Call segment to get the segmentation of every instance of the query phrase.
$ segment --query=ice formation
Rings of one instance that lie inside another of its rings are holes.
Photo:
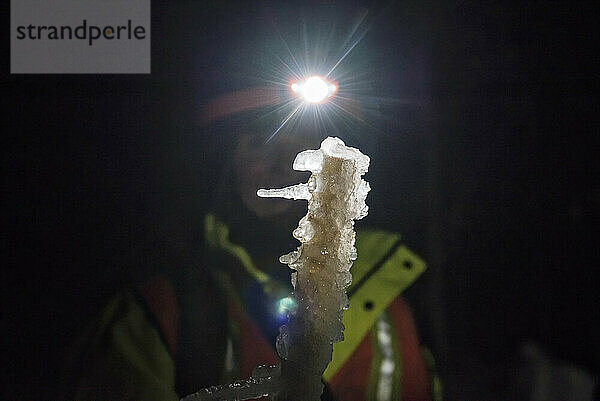
[[[370,189],[369,184],[360,177],[368,171],[370,159],[357,149],[348,147],[338,138],[329,137],[322,142],[320,149],[304,151],[298,154],[293,164],[295,170],[312,172],[308,182],[281,189],[257,191],[260,197],[279,197],[308,200],[308,213],[300,221],[292,235],[302,243],[298,249],[281,257],[280,261],[288,265],[292,270],[293,295],[298,306],[289,316],[289,323],[281,327],[277,343],[277,351],[282,360],[282,391],[288,401],[298,400],[309,401],[319,400],[323,389],[321,377],[331,359],[333,343],[343,341],[342,313],[348,306],[348,299],[345,291],[351,283],[350,267],[356,258],[354,221],[367,215],[368,209],[365,199]]]
[[[351,283],[350,267],[356,258],[354,220],[366,217],[368,210],[365,201],[370,185],[361,178],[368,170],[370,159],[357,149],[345,146],[344,142],[338,138],[327,137],[321,144],[320,149],[303,151],[296,156],[293,165],[294,170],[313,172],[307,182],[280,189],[261,189],[256,193],[262,197],[280,197],[288,199],[303,199],[308,201],[308,212],[300,221],[292,235],[302,243],[297,249],[279,258],[292,269],[293,296],[298,307],[289,313],[289,323],[280,327],[276,348],[282,360],[280,367],[261,367],[260,373],[247,380],[205,390],[184,399],[188,401],[225,399],[239,400],[256,398],[269,394],[273,399],[291,401],[319,401],[323,388],[321,377],[332,357],[333,343],[343,341],[342,313],[350,305],[345,291]]]
[[[280,366],[269,366],[263,365],[254,368],[250,379],[236,381],[232,383],[223,385],[215,386],[203,389],[196,393],[184,397],[179,401],[222,401],[229,400],[234,401],[255,399],[271,395],[276,396],[280,390],[280,384],[279,380],[280,372]]]

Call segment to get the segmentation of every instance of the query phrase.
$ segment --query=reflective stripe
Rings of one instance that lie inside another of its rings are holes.
[[[393,374],[396,367],[394,359],[394,353],[392,343],[391,327],[384,314],[379,316],[377,323],[377,341],[381,355],[381,359],[379,371],[379,378],[377,384],[377,388],[376,397],[377,401],[390,401],[392,396],[393,382]]]
[[[227,338],[222,377],[222,382],[229,382],[239,378],[241,373],[240,370],[240,364],[241,350],[239,349],[241,332],[240,322],[233,318],[230,312],[232,308],[231,302],[235,302],[230,300],[228,306],[228,317]]]
[[[397,334],[388,314],[384,311],[377,319],[376,323],[371,330],[372,346],[372,357],[366,393],[364,399],[368,401],[394,401],[402,399],[402,362]]]
[[[358,233],[356,245],[361,263],[353,266],[351,271],[354,276],[354,269],[358,266],[357,276],[359,281],[348,290],[352,293],[350,297],[350,308],[344,312],[343,323],[345,327],[344,336],[344,342],[334,343],[332,360],[324,374],[324,380],[329,381],[343,365],[375,324],[377,319],[399,295],[417,279],[426,269],[425,263],[416,255],[403,245],[398,246],[392,254],[388,255],[389,248],[395,247],[397,237],[386,237],[390,233],[376,231]],[[375,253],[384,255],[388,258],[382,263],[372,257]],[[375,271],[365,265],[369,260],[372,265],[380,265]],[[381,244],[386,244],[388,249],[384,248]],[[368,244],[375,248],[364,247]],[[367,275],[367,281],[361,279]]]
[[[225,373],[224,376],[229,377],[234,371],[235,364],[234,357],[233,342],[231,336],[228,336],[227,341],[225,359],[224,365],[224,369]]]

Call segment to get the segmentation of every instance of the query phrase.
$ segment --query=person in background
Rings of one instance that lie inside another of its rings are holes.
[[[287,312],[291,307],[289,269],[278,262],[278,256],[296,248],[299,244],[290,234],[305,213],[305,203],[256,197],[256,189],[282,187],[306,178],[304,173],[293,172],[290,167],[296,153],[307,148],[318,148],[319,140],[311,141],[302,134],[278,138],[265,144],[263,136],[243,134],[237,137],[230,160],[226,161],[220,181],[212,196],[214,206],[205,215],[202,239],[193,265],[166,269],[156,266],[135,284],[115,295],[73,346],[67,360],[61,394],[63,400],[176,400],[201,388],[249,377],[253,366],[278,363],[275,346],[278,327],[285,322]],[[441,399],[441,383],[435,372],[432,354],[420,344],[410,309],[401,295],[425,270],[425,263],[402,242],[398,234],[367,228],[368,220],[359,223],[356,246],[359,255],[352,268],[353,282],[348,290],[350,309],[346,311],[345,341],[335,345],[333,359],[323,377],[326,385],[322,400],[392,400],[421,401]],[[163,260],[169,261],[168,250]]]

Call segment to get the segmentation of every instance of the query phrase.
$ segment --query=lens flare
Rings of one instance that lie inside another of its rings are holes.
[[[265,144],[282,133],[287,134],[298,132],[304,124],[311,123],[312,129],[302,131],[306,134],[313,133],[318,137],[323,137],[358,132],[354,127],[357,121],[372,128],[372,124],[363,118],[363,110],[373,116],[379,113],[379,100],[388,101],[371,93],[372,79],[364,68],[367,64],[362,62],[358,55],[351,64],[349,59],[368,32],[373,19],[367,19],[368,10],[356,15],[354,23],[349,26],[345,23],[340,25],[351,29],[345,33],[337,30],[334,23],[328,35],[311,36],[312,21],[302,21],[304,46],[294,50],[279,31],[281,47],[274,47],[273,57],[255,77],[270,85],[278,86],[277,100],[265,111],[265,115],[276,115],[280,122],[266,139]],[[323,27],[317,22],[317,32]],[[299,41],[294,41],[293,45],[301,45]]]
[[[312,76],[302,82],[294,82],[291,86],[292,91],[298,94],[308,103],[323,103],[333,95],[337,91],[337,86],[333,83],[327,81],[323,78],[319,76]]]

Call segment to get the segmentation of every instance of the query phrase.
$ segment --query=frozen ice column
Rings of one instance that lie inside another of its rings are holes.
[[[331,359],[333,342],[343,341],[342,312],[349,306],[345,290],[351,283],[350,267],[356,258],[354,220],[364,218],[368,210],[364,200],[371,187],[360,177],[367,172],[370,160],[357,149],[346,146],[340,139],[329,137],[322,142],[320,149],[304,151],[297,155],[293,165],[294,170],[313,172],[308,182],[281,189],[259,190],[258,195],[264,197],[278,197],[308,200],[308,214],[302,218],[293,234],[302,243],[297,250],[281,257],[280,261],[289,265],[292,270],[292,281],[297,308],[289,314],[289,323],[281,327],[276,347],[282,360],[281,366],[257,366],[249,379],[203,389],[182,399],[182,401],[237,400],[255,399],[268,395],[275,401],[319,401],[323,386],[320,378]]]
[[[297,306],[289,315],[288,324],[280,327],[280,333],[277,340],[277,350],[282,360],[281,369],[281,399],[289,401],[319,401],[323,388],[321,377],[332,357],[333,342],[343,341],[342,313],[348,306],[348,299],[345,291],[351,283],[350,267],[356,258],[354,220],[364,218],[369,210],[364,201],[370,188],[368,183],[361,178],[368,170],[370,159],[357,149],[345,146],[344,142],[338,138],[328,137],[321,144],[320,150],[305,150],[298,154],[293,164],[294,170],[312,172],[308,182],[281,189],[258,190],[258,195],[262,197],[277,197],[308,200],[308,213],[300,221],[292,235],[302,243],[297,250],[280,257],[280,261],[287,264],[293,270],[292,277],[293,293]]]

